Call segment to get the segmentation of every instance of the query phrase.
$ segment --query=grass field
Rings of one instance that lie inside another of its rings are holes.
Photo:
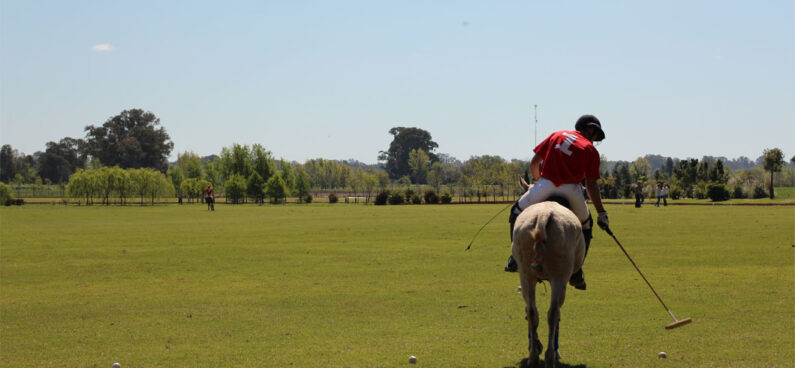
[[[775,188],[774,189],[774,194],[777,198],[788,199],[795,199],[795,187],[777,187]]]
[[[0,209],[0,367],[109,367],[115,361],[126,367],[408,367],[408,355],[418,356],[418,367],[519,367],[528,354],[523,299],[516,292],[519,276],[501,271],[509,251],[506,212],[484,230],[469,252],[463,251],[475,231],[504,205],[377,206],[316,204],[277,206],[218,206],[214,213],[199,205],[141,207],[27,206]],[[614,232],[678,318],[693,317],[694,323],[674,330],[662,329],[671,319],[610,237],[597,230],[585,267],[588,291],[569,290],[561,321],[561,350],[565,367],[790,367],[795,339],[795,207],[644,206],[608,205]],[[546,314],[548,295],[540,296],[540,311]],[[666,360],[656,358],[659,350],[669,353]],[[538,331],[545,337],[545,322]]]

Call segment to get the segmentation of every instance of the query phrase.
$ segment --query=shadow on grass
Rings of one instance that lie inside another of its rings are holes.
[[[524,358],[514,366],[506,367],[504,368],[535,368],[531,365],[529,365],[529,358]],[[568,368],[587,368],[587,366],[583,364],[578,364],[574,365],[568,364],[564,362],[558,361],[555,367]],[[544,367],[544,362],[542,358],[539,363],[536,367]]]

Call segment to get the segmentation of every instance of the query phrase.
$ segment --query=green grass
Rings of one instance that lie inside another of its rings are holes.
[[[140,207],[25,206],[0,209],[0,367],[107,367],[116,360],[124,367],[406,367],[409,354],[418,356],[418,367],[517,367],[527,355],[527,334],[518,276],[501,271],[509,251],[506,212],[485,228],[469,252],[463,250],[476,230],[504,205],[376,206],[314,204],[278,206],[219,206],[212,214],[200,205]],[[561,345],[564,366],[603,367],[791,367],[795,329],[793,294],[795,263],[795,207],[743,207],[671,206],[663,208],[608,205],[614,232],[678,318],[693,317],[694,323],[671,331],[662,328],[672,320],[610,237],[597,230],[585,267],[589,290],[583,292],[570,288],[562,312]],[[548,295],[541,295],[540,310],[546,314]],[[658,351],[667,351],[668,360],[657,359]],[[538,332],[546,334],[545,322]]]
[[[774,190],[774,194],[775,198],[786,199],[791,200],[795,199],[795,187],[775,187]]]

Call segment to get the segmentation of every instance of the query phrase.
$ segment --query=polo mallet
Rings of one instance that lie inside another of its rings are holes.
[[[465,250],[466,251],[468,251],[476,238],[484,228],[507,208],[513,205],[513,203],[512,203],[507,206],[503,208],[498,212],[480,228],[475,234],[469,243]]]
[[[657,298],[668,313],[672,318],[674,322],[670,324],[665,326],[665,329],[673,329],[692,322],[692,318],[687,318],[680,320],[677,319],[671,311],[665,304],[661,298],[646,278],[630,256],[622,245],[613,233],[608,226],[603,226],[600,223],[600,227],[608,233],[615,241],[632,264],[652,291]]]

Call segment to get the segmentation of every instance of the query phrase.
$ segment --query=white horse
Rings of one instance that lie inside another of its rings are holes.
[[[548,201],[535,204],[524,210],[517,218],[513,233],[512,254],[518,265],[522,291],[525,300],[528,323],[529,361],[533,366],[538,364],[542,346],[537,334],[539,315],[535,300],[535,289],[538,280],[548,280],[551,286],[551,301],[547,316],[549,331],[545,362],[546,367],[554,367],[559,356],[555,342],[560,316],[560,311],[565,299],[566,287],[572,274],[582,266],[585,253],[585,244],[580,221],[570,210],[555,202]]]

